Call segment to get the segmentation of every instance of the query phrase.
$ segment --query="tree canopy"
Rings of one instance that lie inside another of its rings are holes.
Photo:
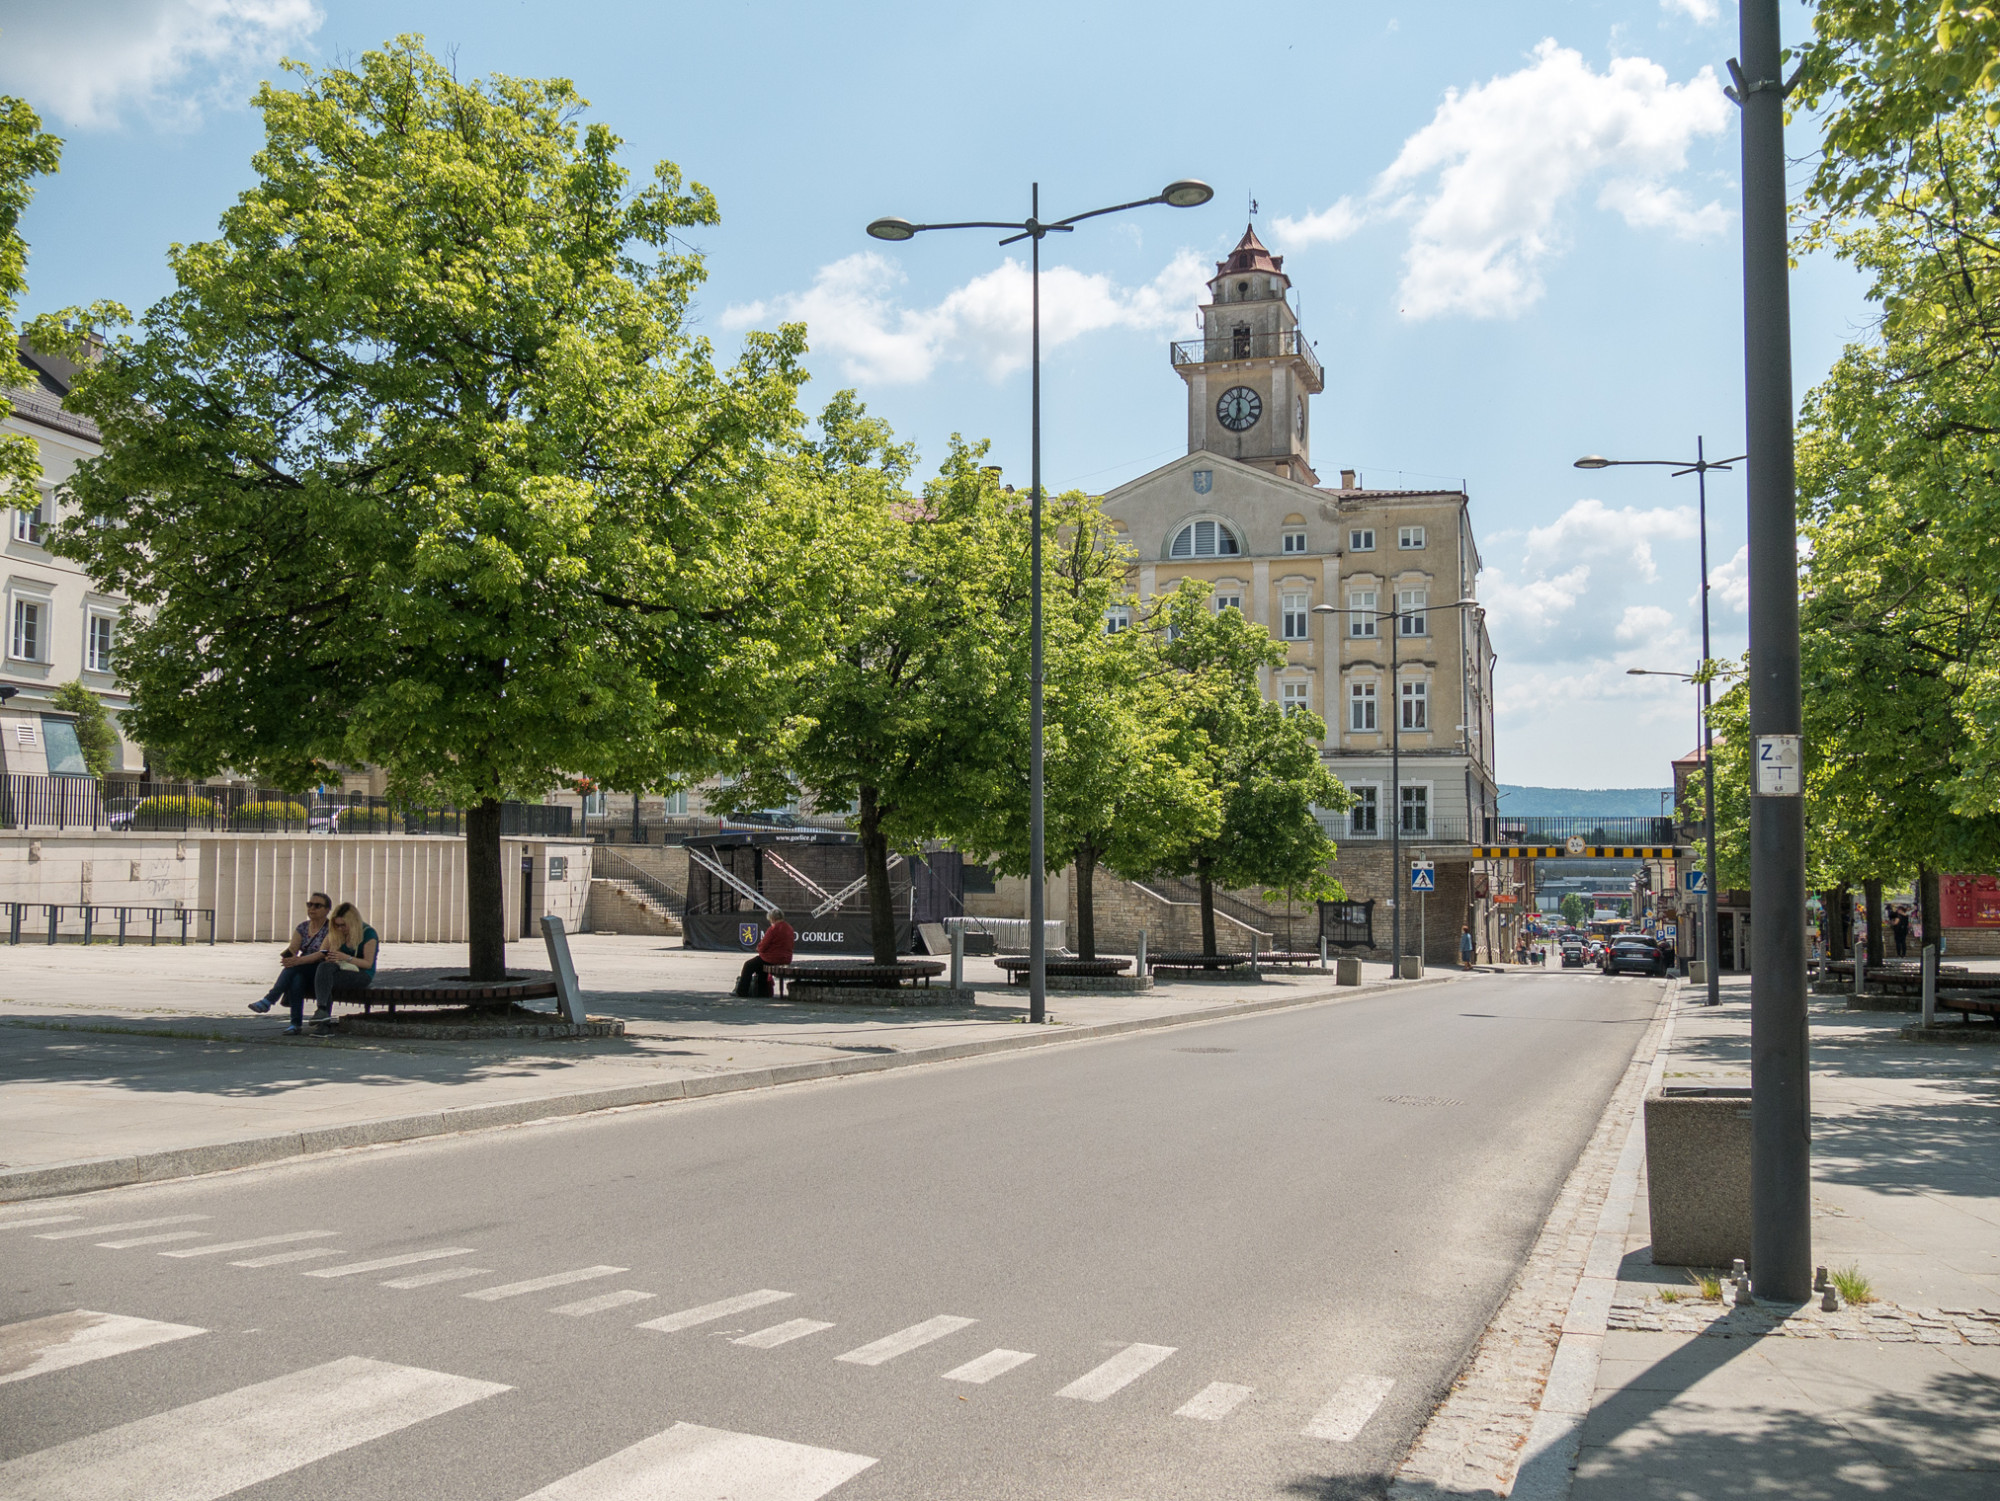
[[[6,345],[0,356],[0,420],[12,414],[13,406],[7,392],[18,382],[14,312],[26,287],[27,242],[20,232],[20,219],[32,200],[37,178],[57,172],[62,141],[42,131],[39,116],[23,99],[0,94],[0,338]],[[38,444],[28,434],[0,432],[0,495],[32,485],[41,475]]]

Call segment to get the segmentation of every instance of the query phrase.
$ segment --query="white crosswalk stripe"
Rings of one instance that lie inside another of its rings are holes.
[[[1033,1354],[1005,1349],[995,1349],[980,1357],[943,1374],[942,1378],[975,1384],[984,1384],[1035,1358]]]
[[[351,1254],[341,1249],[321,1247],[281,1252],[255,1258],[234,1261],[229,1264],[238,1267],[257,1268],[287,1264],[333,1255]]]
[[[86,1310],[78,1310],[0,1327],[0,1384],[24,1380],[39,1374],[205,1333],[203,1328]]]
[[[179,1225],[207,1220],[209,1216],[202,1214],[183,1214],[178,1215],[99,1225],[39,1234],[35,1238],[54,1241],[151,1229],[162,1226]]]
[[[654,1298],[656,1293],[626,1289],[595,1296],[575,1302],[554,1307],[550,1312],[574,1317],[582,1317]]]
[[[440,1269],[384,1281],[381,1286],[397,1290],[412,1290],[448,1282],[493,1275],[493,1269],[459,1266]]]
[[[614,1266],[594,1266],[465,1293],[464,1297],[475,1300],[496,1301],[590,1280],[594,1280],[624,1272],[629,1268]]]
[[[71,1223],[81,1220],[85,1216],[74,1214],[60,1214],[56,1215],[44,1215],[30,1218],[6,1220],[0,1223],[0,1230],[12,1230],[52,1224]]]
[[[159,1252],[163,1257],[190,1258],[292,1243],[304,1240],[328,1238],[339,1233],[329,1230],[308,1230],[282,1233],[223,1243]]]
[[[19,1501],[211,1501],[508,1389],[503,1385],[357,1357],[348,1357],[132,1422],[0,1464],[0,1496]]]
[[[723,1318],[792,1297],[791,1293],[766,1289],[695,1307],[639,1324],[634,1327],[665,1332],[674,1332]]]
[[[310,1270],[302,1275],[320,1278],[334,1278],[355,1275],[474,1253],[471,1248],[439,1248],[428,1250]]]
[[[1357,1437],[1395,1384],[1394,1378],[1370,1375],[1348,1377],[1302,1432],[1304,1436],[1336,1442],[1350,1442]]]
[[[1213,1382],[1175,1412],[1175,1416],[1199,1420],[1218,1421],[1226,1417],[1254,1391],[1250,1387],[1221,1382]]]
[[[100,1248],[123,1249],[174,1242],[205,1238],[212,1232],[202,1231],[174,1231],[156,1233],[135,1237],[97,1243]]]
[[[834,1323],[798,1318],[731,1340],[735,1344],[754,1348],[769,1349],[833,1327]]]
[[[977,1323],[975,1319],[953,1316],[937,1316],[836,1357],[838,1361],[868,1366],[876,1366]]]
[[[670,1428],[537,1491],[522,1501],[656,1501],[669,1496],[675,1501],[817,1501],[877,1462],[874,1458],[752,1435],[677,1423]]]
[[[1105,1400],[1148,1372],[1175,1353],[1175,1348],[1135,1342],[1099,1366],[1057,1392],[1057,1396],[1092,1402]]]

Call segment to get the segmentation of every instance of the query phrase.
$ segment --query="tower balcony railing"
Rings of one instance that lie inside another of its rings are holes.
[[[1171,362],[1175,367],[1260,358],[1298,357],[1306,364],[1315,392],[1323,387],[1323,370],[1314,350],[1299,329],[1275,333],[1234,332],[1206,338],[1174,342],[1170,347]]]

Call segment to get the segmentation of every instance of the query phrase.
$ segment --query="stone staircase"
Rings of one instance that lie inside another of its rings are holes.
[[[591,881],[586,916],[588,931],[596,933],[667,937],[682,935],[682,926],[677,916],[636,880],[594,875]]]

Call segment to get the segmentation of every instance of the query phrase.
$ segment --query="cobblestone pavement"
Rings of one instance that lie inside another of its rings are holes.
[[[1870,1340],[1887,1343],[2000,1346],[2000,1311],[1975,1308],[1908,1308],[1882,1301],[1825,1312],[1817,1304],[1794,1308],[1759,1303],[1740,1307],[1728,1302],[1677,1299],[1668,1303],[1657,1293],[1626,1286],[1611,1308],[1609,1329],[1684,1334],[1721,1338],[1791,1337],[1809,1339]]]

